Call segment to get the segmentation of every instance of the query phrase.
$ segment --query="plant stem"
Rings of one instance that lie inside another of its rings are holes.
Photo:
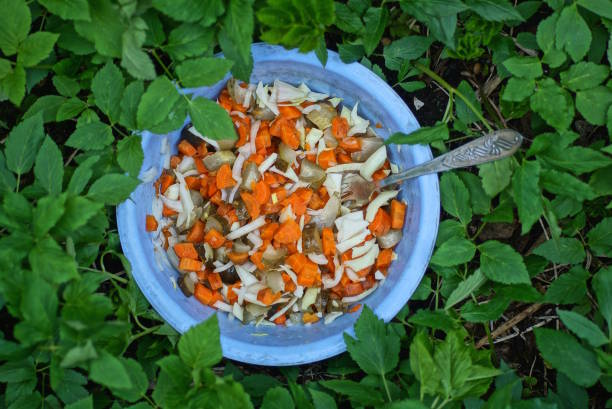
[[[450,93],[449,98],[452,94],[456,94],[466,105],[472,111],[487,128],[490,132],[494,130],[487,121],[484,117],[462,93],[452,86],[437,74],[427,67],[420,63],[415,61],[413,65],[418,69],[440,84],[444,88]]]
[[[154,49],[151,50],[153,56],[160,65],[168,77],[172,80],[174,80],[175,79],[173,75],[171,74],[169,70],[166,66],[162,61]]]
[[[153,332],[162,327],[162,324],[151,327],[149,327],[138,333],[130,337],[128,341],[128,345],[132,343],[134,341],[140,338]]]
[[[389,401],[389,402],[393,402],[392,398],[391,397],[387,382],[385,377],[383,373],[381,376],[386,393],[387,397]]]
[[[102,273],[107,275],[111,278],[124,284],[128,284],[128,280],[116,274],[101,270],[82,266],[78,266],[78,269],[94,272]]]
[[[480,234],[484,228],[487,224],[487,223],[485,220],[479,227],[474,236],[469,239],[471,240],[475,240]]]

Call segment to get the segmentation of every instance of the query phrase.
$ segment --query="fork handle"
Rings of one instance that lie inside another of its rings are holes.
[[[378,182],[379,188],[385,187],[391,185],[416,177],[427,174],[443,172],[452,169],[469,167],[497,160],[508,157],[514,154],[521,145],[523,138],[521,134],[511,129],[504,129],[495,131],[485,135],[424,163],[418,165],[398,174],[394,174]]]

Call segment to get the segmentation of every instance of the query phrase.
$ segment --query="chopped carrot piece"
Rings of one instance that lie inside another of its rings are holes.
[[[370,231],[375,235],[373,236],[379,237],[385,235],[391,228],[391,218],[387,212],[381,208],[379,208],[375,216],[374,220],[370,223],[369,227]]]
[[[158,223],[154,216],[152,215],[146,215],[146,231],[150,232],[155,231],[156,231],[158,227]]]
[[[208,149],[207,148],[206,143],[201,143],[197,146],[196,150],[197,150],[196,156],[194,158],[194,162],[196,159],[200,159],[203,157],[208,153]]]
[[[216,184],[218,189],[223,189],[234,186],[236,183],[232,176],[232,170],[229,164],[225,163],[218,169],[216,177]]]
[[[383,270],[389,267],[391,263],[392,259],[393,252],[392,249],[383,249],[385,250],[381,250],[376,261],[375,266],[378,270]]]
[[[227,89],[224,89],[220,94],[218,98],[218,102],[222,107],[228,111],[232,111],[232,106],[234,103]]]
[[[271,136],[269,130],[269,126],[262,123],[256,136],[255,143],[256,150],[264,149],[271,146]]]
[[[379,169],[372,174],[372,179],[375,181],[381,180],[387,177],[387,174],[385,170],[385,169],[380,168],[382,169]]]
[[[274,320],[273,322],[278,325],[284,325],[286,321],[286,315],[283,314]]]
[[[211,229],[206,234],[204,239],[206,243],[207,243],[214,249],[220,248],[225,242],[225,237],[219,232],[215,229]]]
[[[270,188],[268,186],[262,179],[258,183],[253,182],[252,187],[253,193],[256,201],[261,205],[266,204],[270,200],[271,196]]]
[[[330,227],[323,228],[321,233],[322,237],[322,246],[324,256],[333,257],[336,252],[335,241],[333,231]]]
[[[178,147],[178,151],[182,154],[188,156],[194,156],[197,152],[196,148],[192,145],[188,141],[184,139],[179,142]]]
[[[281,128],[282,124],[287,121],[282,117],[278,117],[270,124],[269,129],[270,136],[281,137],[282,133]]]
[[[361,307],[361,304],[355,304],[354,306],[349,309],[349,313],[353,313],[358,311]]]
[[[185,182],[189,190],[199,190],[200,188],[200,178],[196,176],[186,176],[185,178]]]
[[[311,209],[316,210],[323,208],[326,203],[321,197],[318,193],[313,193],[312,197],[308,203],[308,207]]]
[[[209,283],[212,290],[216,290],[220,289],[224,286],[223,285],[220,274],[216,273],[211,273],[207,274],[207,279]]]
[[[272,222],[274,223],[269,223],[260,228],[260,238],[263,240],[271,240],[273,239],[275,234],[279,227],[278,223]]]
[[[254,220],[259,216],[260,212],[260,203],[256,199],[253,194],[245,192],[241,192],[240,194],[243,201],[248,212],[250,217]]]
[[[326,169],[332,166],[338,165],[337,164],[337,159],[335,153],[333,149],[329,149],[324,151],[319,154],[318,159],[318,163],[321,168]]]
[[[186,240],[193,243],[200,243],[204,241],[204,237],[205,235],[204,231],[205,225],[202,221],[197,219],[187,235]]]
[[[174,184],[175,178],[171,175],[167,173],[165,173],[161,175],[160,180],[160,190],[162,194],[166,191],[168,187]]]
[[[339,151],[335,153],[337,153],[337,157],[338,163],[343,164],[351,163],[353,162],[351,157],[345,152],[344,151],[340,152]]]
[[[237,289],[241,287],[241,282],[237,282],[228,286],[227,297],[228,303],[232,304],[238,301],[238,296],[233,289]]]
[[[228,252],[228,257],[232,263],[237,264],[235,265],[244,264],[249,258],[248,252],[239,253],[235,252]]]
[[[341,139],[347,136],[349,128],[348,122],[345,117],[338,116],[332,119],[332,135],[337,139]]]
[[[250,256],[250,260],[256,265],[258,269],[263,270],[265,270],[265,266],[262,261],[263,255],[263,251],[259,251],[254,253]]]
[[[355,283],[353,282],[349,282],[348,284],[344,286],[344,296],[354,296],[359,294],[363,292],[363,288],[361,283],[359,282]]]
[[[406,208],[406,204],[400,201],[393,199],[390,206],[391,224],[391,229],[400,229],[403,227],[404,223]]]
[[[309,261],[306,257],[306,256],[300,253],[295,253],[286,258],[286,264],[290,266],[293,271],[297,274],[301,273],[302,270],[305,264]]]
[[[315,323],[319,321],[319,317],[316,314],[312,313],[303,313],[302,319],[305,324],[310,323]]]
[[[199,283],[196,283],[195,286],[194,294],[195,298],[203,304],[206,305],[210,305],[214,302],[213,299],[213,293],[210,289]]]
[[[302,267],[301,271],[298,275],[298,284],[306,287],[310,287],[314,286],[317,282],[320,275],[320,271],[317,265],[311,261],[307,260]]]
[[[361,149],[361,145],[360,140],[354,137],[345,137],[340,140],[339,145],[342,149],[349,153],[354,152],[360,151]]]
[[[201,270],[203,264],[201,261],[192,259],[190,258],[180,258],[179,267],[180,270],[189,271],[197,271]]]
[[[242,123],[238,123],[237,129],[239,138],[238,137],[238,141],[235,144],[236,147],[239,147],[245,145],[247,141],[250,131],[249,127],[246,124]]]
[[[296,119],[302,116],[302,112],[300,110],[293,106],[280,106],[278,107],[280,114],[280,116],[287,119]]]
[[[300,141],[295,128],[295,125],[288,121],[281,124],[281,140],[292,149],[296,150],[299,146]]]
[[[267,305],[271,305],[274,302],[280,298],[281,294],[280,292],[274,293],[271,289],[267,288],[266,288],[259,291],[257,297],[258,300]]]
[[[296,243],[301,236],[301,232],[300,228],[298,224],[295,220],[290,219],[281,224],[281,225],[275,236],[275,240],[279,243],[283,244]]]
[[[209,200],[214,204],[218,206],[222,203],[223,203],[222,198],[221,191],[217,189],[213,195],[211,196]]]
[[[176,243],[173,247],[176,254],[179,258],[187,258],[197,260],[198,258],[198,254],[193,244],[194,243]]]

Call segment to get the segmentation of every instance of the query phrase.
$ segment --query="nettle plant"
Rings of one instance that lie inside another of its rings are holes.
[[[611,407],[612,377],[612,223],[610,199],[612,192],[612,83],[610,79],[612,6],[610,0],[559,0],[510,2],[506,0],[351,0],[342,3],[329,0],[111,0],[0,0],[0,216],[0,408],[204,408],[362,408],[569,408]],[[410,302],[392,322],[386,325],[365,307],[352,336],[345,335],[348,353],[319,365],[266,370],[222,361],[218,327],[215,317],[180,336],[151,309],[130,276],[130,266],[120,251],[113,210],[136,187],[143,156],[139,131],[146,129],[161,134],[181,127],[188,113],[198,131],[215,138],[234,132],[230,118],[213,102],[179,93],[178,88],[211,85],[229,73],[247,81],[252,68],[250,44],[257,39],[315,53],[325,65],[328,48],[336,49],[344,62],[361,62],[392,85],[409,103],[416,97],[425,100],[423,128],[409,135],[395,133],[388,142],[409,144],[428,143],[437,154],[491,129],[511,127],[525,134],[525,147],[513,158],[480,166],[477,172],[461,171],[441,175],[440,184],[444,213],[430,270]],[[512,337],[510,348],[491,346]]]

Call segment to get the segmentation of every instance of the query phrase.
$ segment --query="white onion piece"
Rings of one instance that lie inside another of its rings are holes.
[[[178,200],[173,200],[169,199],[162,195],[160,197],[164,205],[170,209],[175,211],[178,212],[182,212],[183,209],[180,201]]]
[[[243,113],[239,111],[230,111],[230,113],[228,113],[232,116],[235,115],[243,119],[247,118],[245,117],[247,116]]]
[[[324,324],[328,325],[329,324],[342,315],[343,315],[343,313],[339,311],[334,311],[336,312],[331,312],[326,315],[324,319]]]
[[[373,200],[369,204],[367,208],[366,213],[365,219],[370,223],[373,221],[379,208],[387,204],[389,200],[395,198],[399,192],[398,190],[391,190],[389,191],[383,191]]]
[[[335,269],[334,278],[329,280],[326,276],[322,278],[322,283],[324,288],[330,288],[334,287],[339,284],[343,275],[344,271],[344,266],[340,264],[337,256],[334,256],[334,261],[333,259]]]
[[[327,173],[333,173],[352,172],[359,171],[362,167],[365,164],[361,163],[347,163],[345,164],[341,164],[329,167],[326,170]]]
[[[232,176],[234,180],[237,180],[241,178],[242,168],[246,159],[245,155],[239,154],[236,159],[233,165],[232,170]]]
[[[296,217],[292,209],[292,205],[290,204],[282,210],[279,216],[279,223],[283,223],[288,220],[295,220]]]
[[[238,320],[243,321],[243,309],[237,302],[233,304],[232,309],[232,315],[236,317]]]
[[[221,200],[225,202],[227,202],[228,194],[228,189],[220,189],[221,193]]]
[[[240,266],[243,268],[247,271],[251,273],[255,271],[257,269],[256,265],[251,262],[252,261],[248,261],[244,263]]]
[[[375,284],[374,286],[360,294],[354,296],[348,297],[343,297],[342,300],[343,303],[348,304],[352,303],[357,302],[365,298],[373,292],[375,291],[379,284]]]
[[[251,125],[249,138],[249,142],[252,153],[256,152],[256,143],[255,145],[256,136],[259,130],[261,122],[262,121],[258,120]]]
[[[269,169],[270,171],[281,175],[291,180],[296,183],[299,182],[299,179],[295,173],[295,171],[290,167],[289,167],[287,172],[283,172],[274,166],[271,166]]]
[[[277,311],[274,315],[269,318],[269,321],[273,321],[283,315],[295,304],[298,299],[297,297],[293,297],[286,305]]]
[[[195,169],[195,163],[193,157],[189,156],[184,156],[183,158],[177,167],[178,171],[184,174],[187,170]]]
[[[204,136],[197,131],[194,126],[191,126],[188,130],[189,132],[198,137],[204,140],[204,141],[212,146],[218,151],[220,150],[220,147],[217,141],[213,139]]]
[[[307,114],[317,110],[317,111],[321,109],[321,106],[318,104],[312,104],[314,105],[310,105],[302,109],[302,113],[305,114]]]
[[[157,167],[153,166],[148,169],[147,170],[142,172],[139,178],[143,183],[148,183],[153,182],[156,178],[158,171]]]
[[[161,198],[157,197],[156,196],[153,200],[152,205],[152,214],[158,222],[162,220],[163,216],[162,211],[163,213],[163,203]]]
[[[238,191],[242,181],[242,178],[240,177],[236,179],[236,183],[231,189],[230,193],[228,197],[228,202],[231,203],[234,201],[235,196]]]
[[[379,253],[379,249],[378,246],[373,246],[366,254],[361,257],[349,260],[344,263],[346,267],[349,267],[355,271],[359,271],[374,265],[374,264]]]
[[[276,153],[272,153],[259,165],[258,170],[261,175],[271,167],[272,167],[276,160],[278,156],[278,154]]]
[[[376,280],[383,280],[387,277],[379,270],[376,270],[376,271],[374,276]]]
[[[296,284],[297,284],[297,275],[292,271],[290,267],[284,264],[283,264],[278,267],[288,274],[292,281]]]
[[[331,173],[327,175],[327,176],[323,184],[326,188],[330,196],[334,193],[341,194],[342,179],[343,177],[341,173]]]
[[[387,158],[387,153],[385,144],[374,152],[366,161],[362,163],[359,171],[362,177],[369,181],[372,181],[372,175],[379,169],[383,166]]]
[[[310,253],[309,255],[308,253],[308,258],[316,264],[321,265],[327,265],[328,261],[326,256],[322,254],[320,254]]]
[[[170,169],[170,147],[169,142],[167,137],[164,137],[161,144],[160,153],[162,157],[162,167],[166,169]]]
[[[353,248],[352,253],[352,257],[355,258],[359,257],[365,254],[375,245],[377,239],[373,239],[368,241],[363,245],[358,247]]]
[[[213,307],[225,312],[232,312],[232,306],[224,302],[217,300],[213,305]]]
[[[229,262],[218,267],[217,267],[212,271],[215,273],[217,273],[225,271],[231,268],[234,264],[233,262],[229,261]]]
[[[339,97],[334,97],[329,99],[330,104],[335,108],[341,103],[343,99]]]
[[[229,233],[226,237],[227,240],[234,240],[262,227],[262,226],[266,224],[265,217],[260,215],[258,218],[247,224],[234,231]]]
[[[248,287],[259,283],[259,281],[254,275],[247,271],[239,265],[235,265],[235,269],[238,275],[239,276],[243,286]]]
[[[170,185],[162,195],[171,200],[178,200],[179,198],[179,184],[177,183],[173,183],[175,184]]]
[[[349,279],[354,282],[358,282],[365,281],[365,277],[359,277],[352,269],[347,267],[346,269],[345,267],[345,271]]]

